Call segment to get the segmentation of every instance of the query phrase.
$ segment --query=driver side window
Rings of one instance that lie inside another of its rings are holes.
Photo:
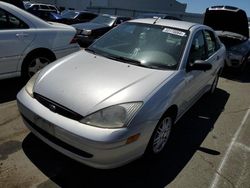
[[[195,34],[190,51],[189,58],[189,63],[191,64],[195,62],[197,60],[205,60],[207,58],[206,55],[206,51],[204,38],[203,33],[202,31],[199,31]]]

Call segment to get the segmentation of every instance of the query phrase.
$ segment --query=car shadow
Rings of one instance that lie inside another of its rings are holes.
[[[222,77],[230,80],[239,82],[244,83],[250,83],[250,61],[243,71],[240,70],[236,68],[224,68],[222,75],[221,75]]]
[[[205,95],[181,118],[173,129],[165,151],[159,157],[143,157],[127,165],[116,169],[106,170],[100,170],[88,167],[69,158],[61,154],[48,146],[30,133],[24,140],[22,146],[25,154],[49,179],[38,186],[39,187],[47,187],[53,182],[62,187],[146,187],[163,187],[171,183],[187,164],[190,160],[197,150],[204,152],[210,155],[220,155],[220,152],[213,150],[213,148],[207,148],[201,147],[201,144],[213,128],[216,121],[224,109],[224,107],[228,100],[229,95],[225,90],[217,89],[213,96]],[[217,139],[215,136],[213,139]]]
[[[24,85],[20,78],[11,78],[13,79],[8,79],[0,80],[0,85],[1,89],[0,96],[0,104],[3,103],[11,101],[16,99],[16,96],[19,91]]]

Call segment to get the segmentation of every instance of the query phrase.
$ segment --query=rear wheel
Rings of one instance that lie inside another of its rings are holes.
[[[24,64],[22,70],[22,78],[25,80],[27,80],[32,77],[35,73],[43,68],[50,63],[56,59],[51,55],[49,54],[44,54],[36,53],[34,54],[29,56],[25,59]]]

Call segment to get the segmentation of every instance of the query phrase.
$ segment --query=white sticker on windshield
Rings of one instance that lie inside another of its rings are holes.
[[[182,36],[182,37],[186,35],[185,32],[184,32],[177,30],[168,28],[164,28],[162,32],[164,32],[175,35]]]

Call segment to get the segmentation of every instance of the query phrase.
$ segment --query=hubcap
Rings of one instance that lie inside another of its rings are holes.
[[[28,76],[31,77],[38,71],[42,69],[44,67],[50,63],[50,60],[44,57],[38,57],[34,59],[33,59],[29,65],[28,70]]]
[[[153,147],[153,152],[155,153],[159,153],[163,149],[167,142],[168,138],[170,134],[172,123],[172,119],[170,117],[166,117],[168,118],[163,119],[160,125],[156,131],[155,136],[154,134]]]

